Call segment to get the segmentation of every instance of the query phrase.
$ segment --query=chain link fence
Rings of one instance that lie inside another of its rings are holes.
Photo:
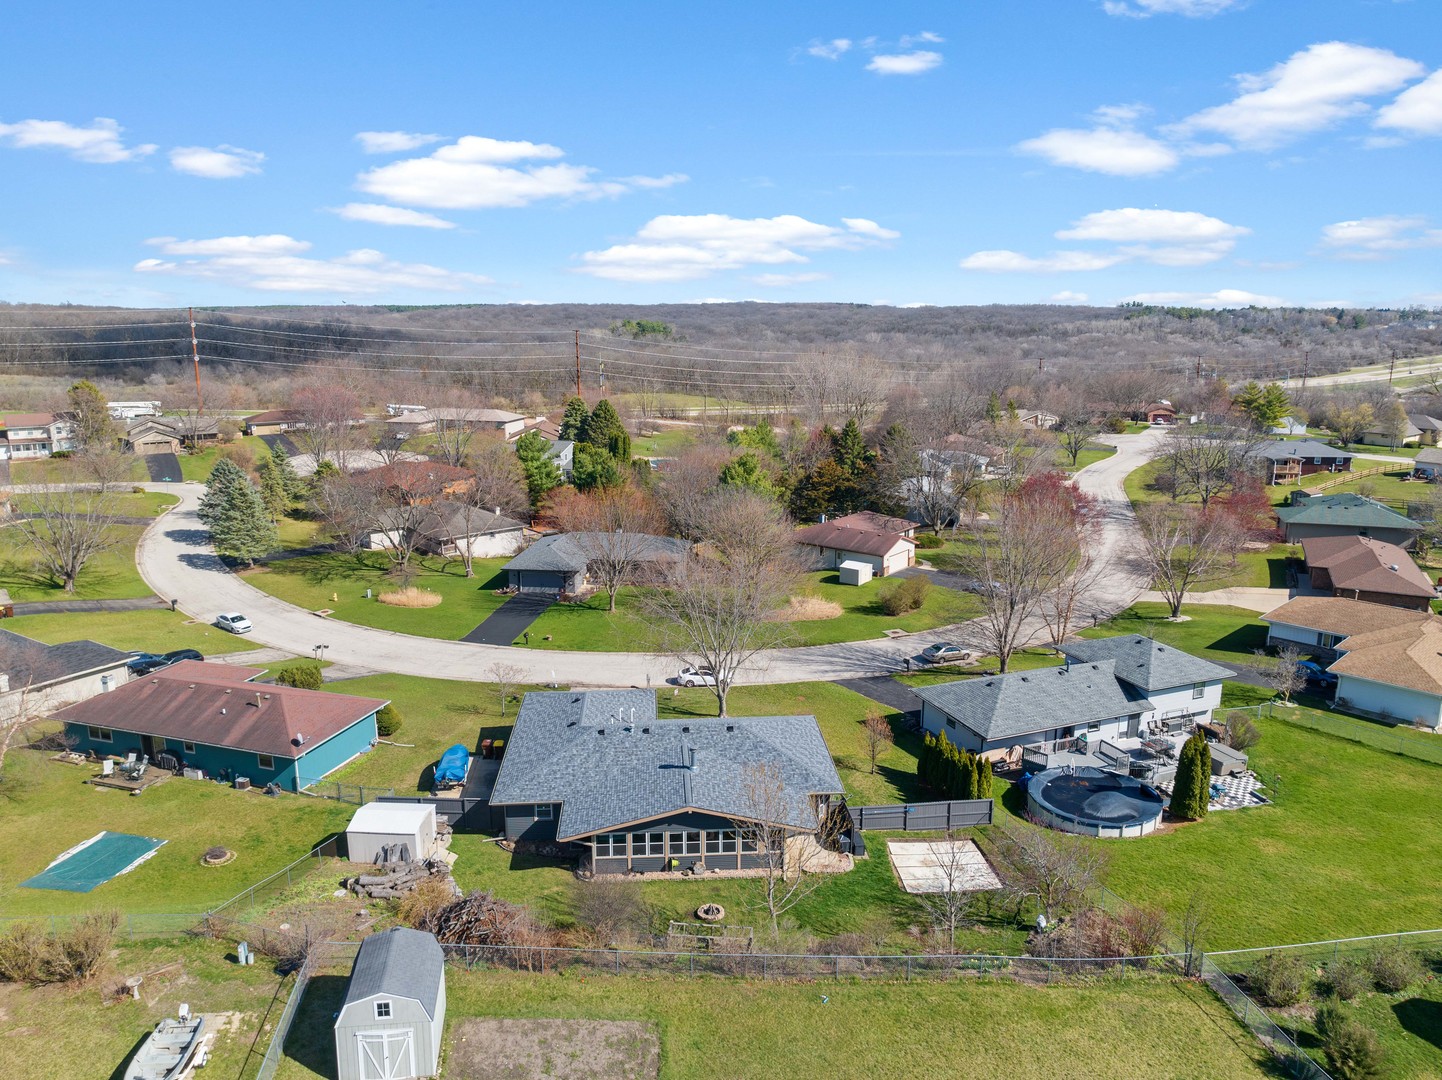
[[[213,908],[207,913],[212,916],[223,916],[234,919],[251,912],[275,896],[289,889],[315,872],[328,860],[340,857],[340,836],[336,835],[328,838],[305,855]]]
[[[1378,749],[1436,764],[1442,764],[1442,738],[1429,733],[1414,732],[1404,727],[1396,727],[1319,712],[1302,707],[1274,709],[1267,715],[1287,723],[1332,735]]]
[[[1280,1027],[1210,957],[1203,955],[1199,967],[1200,976],[1272,1055],[1285,1075],[1303,1080],[1332,1080],[1329,1074]]]
[[[303,794],[360,806],[382,797],[395,795],[394,789],[363,785],[345,784],[335,781],[300,777],[298,781]]]

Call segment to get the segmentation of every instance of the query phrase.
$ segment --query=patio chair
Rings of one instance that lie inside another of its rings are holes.
[[[102,760],[101,765],[101,778],[108,778],[114,776],[115,764],[114,758],[107,758]]]

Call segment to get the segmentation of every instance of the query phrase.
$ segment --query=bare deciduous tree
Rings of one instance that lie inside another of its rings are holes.
[[[1304,655],[1295,645],[1286,644],[1279,647],[1275,656],[1268,656],[1264,650],[1256,650],[1263,667],[1263,676],[1267,684],[1281,699],[1284,704],[1289,704],[1293,694],[1305,688],[1307,675],[1300,665]]]
[[[870,766],[870,774],[876,774],[878,759],[894,745],[894,735],[890,725],[879,711],[872,711],[863,721],[863,734]]]
[[[938,442],[919,450],[917,457],[917,475],[907,481],[904,488],[908,503],[926,525],[936,532],[948,525],[955,527],[984,484],[987,477],[983,460],[975,454],[945,448]]]
[[[961,836],[949,829],[943,838],[927,842],[927,849],[941,878],[939,890],[916,894],[916,899],[928,914],[936,934],[941,940],[942,952],[954,952],[956,934],[966,920],[968,910],[975,893],[969,887],[972,868],[968,847],[960,843]]]
[[[587,561],[587,575],[607,592],[609,612],[615,610],[617,593],[621,587],[639,582],[663,546],[657,535],[664,527],[662,516],[651,498],[631,488],[603,488],[591,493],[558,500],[553,507],[553,515],[562,529],[571,535]]]
[[[488,440],[473,457],[471,478],[459,495],[451,499],[452,513],[463,535],[458,538],[457,548],[467,579],[474,576],[474,545],[472,540],[476,531],[495,516],[508,516],[524,522],[529,520],[530,502],[522,468],[518,459],[508,446],[497,440]]]
[[[1040,827],[1008,827],[996,836],[997,871],[1007,892],[1020,901],[1035,900],[1049,920],[1082,904],[1102,883],[1105,857],[1100,847],[1073,836]]]
[[[327,537],[337,547],[354,555],[369,548],[369,537],[385,505],[384,494],[376,484],[359,476],[335,473],[321,478],[315,489],[312,502],[315,511],[324,523]]]
[[[516,689],[524,680],[525,670],[517,665],[499,662],[488,667],[487,672],[496,687],[500,704],[500,716],[505,717],[509,699],[513,696]]]
[[[31,489],[24,497],[27,506],[17,516],[14,526],[27,541],[38,567],[67,593],[74,592],[77,577],[94,557],[118,544],[120,535],[113,523],[116,507],[114,492],[102,490],[84,490],[74,487],[75,475],[70,475],[68,483],[42,485]]]
[[[1178,618],[1187,590],[1222,576],[1232,566],[1241,538],[1235,523],[1229,516],[1194,507],[1172,507],[1161,503],[1141,507],[1137,514],[1142,553],[1154,588],[1162,593],[1173,618]]]
[[[288,433],[302,453],[310,454],[317,465],[322,461],[331,461],[344,471],[346,467],[346,455],[360,444],[363,435],[355,426],[361,415],[360,400],[343,377],[335,380],[313,382],[300,386],[291,397],[291,408],[299,423]]]
[[[1193,425],[1177,424],[1168,437],[1168,449],[1163,457],[1164,469],[1171,479],[1173,499],[1194,498],[1205,508],[1212,500],[1233,491],[1239,478],[1247,474],[1248,454],[1263,440],[1258,434],[1245,427],[1234,425],[1202,424]]]
[[[739,814],[732,820],[738,834],[741,853],[755,855],[763,884],[763,902],[770,920],[773,937],[778,934],[780,917],[812,893],[823,880],[812,871],[824,852],[816,838],[822,823],[816,819],[807,795],[788,792],[781,768],[770,762],[757,762],[744,765],[740,787]]]

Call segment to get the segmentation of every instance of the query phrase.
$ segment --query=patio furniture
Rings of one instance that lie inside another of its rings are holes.
[[[107,758],[101,761],[101,778],[108,778],[113,776],[115,767],[115,760],[111,758]]]

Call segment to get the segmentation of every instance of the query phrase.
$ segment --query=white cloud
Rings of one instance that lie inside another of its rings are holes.
[[[1404,91],[1394,101],[1379,109],[1374,126],[1402,131],[1410,135],[1423,136],[1442,135],[1442,69],[1432,73],[1428,78]]]
[[[430,265],[399,263],[372,249],[358,249],[332,259],[322,259],[305,256],[312,244],[281,234],[250,236],[243,235],[194,240],[160,237],[146,241],[170,259],[146,258],[133,267],[138,272],[203,278],[261,291],[350,293],[359,294],[386,293],[404,289],[462,291],[491,283],[488,277],[452,271]]]
[[[903,35],[898,42],[902,49],[910,49],[919,44],[942,44],[946,39],[932,31],[923,31],[913,35]]]
[[[845,38],[838,38],[823,42],[815,42],[806,49],[807,53],[814,57],[829,60],[836,60],[851,49],[853,42]]]
[[[790,214],[771,218],[741,219],[722,214],[662,215],[644,225],[632,241],[601,250],[584,252],[578,271],[611,280],[635,282],[679,281],[702,278],[716,272],[739,269],[749,265],[777,265],[809,262],[806,252],[829,250],[851,250],[874,245],[899,235],[866,219],[843,219],[843,227],[824,225]]]
[[[332,211],[345,219],[389,226],[406,226],[437,229],[451,229],[456,227],[455,223],[431,214],[404,208],[372,203],[349,203]]]
[[[436,134],[415,133],[402,131],[364,131],[356,134],[355,139],[359,142],[364,153],[375,154],[404,152],[444,140],[444,136]]]
[[[1135,130],[1098,127],[1092,129],[1055,129],[1018,145],[1017,150],[1044,158],[1053,164],[1119,176],[1135,177],[1155,175],[1175,168],[1181,158],[1174,148]]]
[[[1249,234],[1251,230],[1197,212],[1154,209],[1125,208],[1091,213],[1072,223],[1071,227],[1055,232],[1056,239],[1119,245],[1108,251],[1062,250],[1039,258],[1008,250],[988,250],[974,253],[961,261],[961,268],[989,272],[1058,273],[1102,270],[1125,262],[1141,262],[1166,266],[1196,266],[1214,262],[1230,252],[1239,238]]]
[[[259,173],[266,156],[262,153],[223,144],[215,148],[199,147],[178,147],[171,150],[169,156],[172,167],[179,172],[210,179],[231,179]]]
[[[1286,306],[1282,298],[1233,289],[1220,289],[1210,293],[1188,292],[1161,292],[1139,293],[1123,298],[1123,302],[1134,301],[1149,304],[1217,308],[1235,308],[1251,306],[1264,307],[1277,307]]]
[[[53,149],[65,151],[77,160],[94,163],[115,163],[137,159],[153,153],[157,148],[153,143],[126,147],[120,137],[123,129],[114,119],[95,118],[89,126],[72,125],[66,122],[30,119],[8,124],[0,122],[0,140],[15,149]]]
[[[1336,250],[1340,256],[1354,258],[1382,258],[1386,253],[1404,250],[1442,246],[1442,229],[1430,227],[1428,219],[1421,216],[1385,215],[1328,224],[1322,231],[1322,245]]]
[[[771,273],[758,274],[748,278],[751,282],[766,287],[787,287],[802,284],[815,282],[828,279],[831,275],[821,272],[804,272],[793,274]]]
[[[568,164],[520,164],[527,162],[553,161],[565,155],[557,146],[526,141],[506,141],[467,135],[422,157],[402,160],[376,167],[357,176],[358,189],[400,204],[445,209],[473,209],[524,206],[543,199],[614,197],[639,188],[662,188],[687,180],[684,174],[649,177],[636,176],[606,180],[596,179],[592,167]]]
[[[899,54],[875,54],[866,65],[866,69],[880,75],[920,75],[941,65],[943,58],[940,53],[928,50],[919,50],[914,52]]]
[[[1143,18],[1158,14],[1177,14],[1189,17],[1209,17],[1240,6],[1245,0],[1133,0],[1129,3],[1124,0],[1103,0],[1103,9],[1110,15]]]
[[[1059,251],[1042,258],[1031,257],[1018,252],[1002,249],[976,252],[961,260],[959,265],[964,269],[997,273],[1052,273],[1093,271],[1105,269],[1127,260],[1127,256],[1120,253],[1107,254],[1077,251]]]
[[[1089,298],[1087,293],[1064,290],[1054,294],[1049,298],[1050,302],[1064,304],[1086,304]]]
[[[1422,65],[1383,49],[1335,41],[1310,45],[1264,73],[1237,76],[1240,94],[1230,102],[1200,111],[1173,127],[1173,132],[1183,135],[1198,131],[1215,132],[1244,147],[1264,149],[1273,147],[1306,133],[1327,128],[1341,120],[1367,111],[1366,98],[1393,91],[1425,73]]]

